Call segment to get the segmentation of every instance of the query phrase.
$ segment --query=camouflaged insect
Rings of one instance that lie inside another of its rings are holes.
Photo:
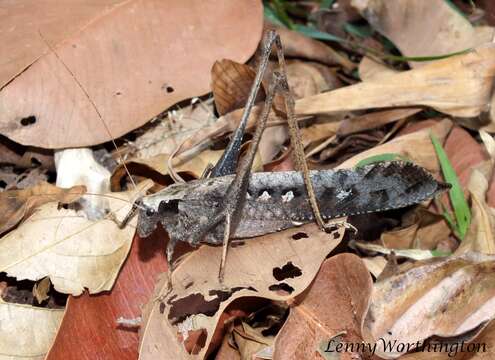
[[[321,213],[324,219],[332,219],[347,216],[401,208],[422,202],[449,188],[447,184],[436,181],[425,169],[408,162],[393,161],[368,165],[355,169],[310,171]],[[305,187],[301,173],[293,170],[283,172],[263,172],[251,174],[246,199],[240,212],[241,216],[231,238],[245,238],[257,236],[281,230],[313,221],[314,216],[307,198]],[[140,237],[147,237],[160,222],[168,233],[172,242],[181,241],[188,242],[191,233],[199,226],[208,222],[211,216],[219,207],[230,183],[234,180],[234,175],[225,176],[172,185],[161,192],[145,197],[141,204],[137,229]],[[218,245],[223,243],[224,224],[220,223],[199,242]]]

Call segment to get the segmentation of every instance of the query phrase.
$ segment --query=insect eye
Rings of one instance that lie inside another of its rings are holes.
[[[154,209],[150,208],[146,209],[146,215],[150,217],[154,215],[155,213]]]

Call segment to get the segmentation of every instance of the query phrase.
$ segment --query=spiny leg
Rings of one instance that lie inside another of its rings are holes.
[[[230,235],[240,221],[241,213],[245,203],[247,191],[252,165],[263,133],[269,116],[275,94],[279,88],[281,77],[278,72],[274,72],[272,76],[261,116],[257,120],[256,129],[249,148],[246,155],[240,165],[239,170],[233,181],[229,186],[222,202],[222,212],[226,221],[224,233],[223,246],[223,251],[221,264],[219,272],[219,282],[223,283],[223,274],[226,261],[227,251]]]
[[[295,102],[290,90],[287,79],[286,65],[280,38],[277,34],[273,42],[276,48],[279,65],[281,72],[281,79],[280,86],[281,92],[284,98],[290,137],[294,149],[296,166],[297,170],[302,172],[305,185],[310,203],[312,209],[317,223],[320,228],[326,230],[327,226],[324,221],[321,215],[309,171],[304,152],[304,149],[298,124],[295,115]]]
[[[228,248],[230,236],[231,224],[231,216],[228,212],[225,217],[225,226],[224,231],[223,246],[222,255],[219,272],[218,278],[220,283],[223,283],[225,268],[226,259],[227,255]]]
[[[173,239],[175,238],[170,238],[168,243],[167,246],[166,254],[167,260],[167,286],[168,290],[172,290],[172,282],[173,262],[173,256],[176,244],[177,244],[177,240]]]
[[[252,108],[253,107],[265,73],[268,65],[272,47],[279,36],[273,31],[268,31],[264,37],[262,45],[261,57],[257,72],[252,86],[239,124],[223,154],[213,169],[210,173],[210,177],[215,177],[233,174],[235,174],[241,146],[246,127]]]

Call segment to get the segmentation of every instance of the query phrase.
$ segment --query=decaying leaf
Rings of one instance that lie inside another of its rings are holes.
[[[277,336],[275,344],[273,360],[298,359],[311,359],[316,358],[316,354],[322,342],[327,345],[336,334],[343,333],[342,338],[344,342],[357,343],[362,341],[361,329],[369,304],[373,283],[366,267],[359,257],[352,254],[339,254],[325,261],[309,290],[296,299],[296,305],[291,307],[289,317]],[[342,360],[353,359],[352,352],[340,354]]]
[[[59,326],[64,314],[64,310],[58,309],[49,309],[11,303],[7,303],[0,299],[0,357],[3,359],[18,359],[43,360],[57,332]]]
[[[137,189],[129,192],[107,194],[110,212],[105,218],[94,221],[88,220],[83,213],[71,209],[59,208],[56,202],[47,203],[37,208],[36,212],[12,232],[0,239],[0,270],[20,280],[25,279],[38,280],[48,275],[57,291],[78,295],[86,288],[92,293],[108,290],[112,287],[119,270],[127,255],[131,244],[137,219],[133,219],[122,230],[111,216],[120,221],[128,214],[134,200],[152,185],[147,181],[140,184]]]
[[[375,283],[370,308],[365,320],[363,333],[373,337],[365,340],[377,343],[377,355],[386,359],[393,359],[416,348],[426,340],[435,335],[439,340],[460,337],[467,341],[472,340],[495,315],[493,303],[495,298],[495,257],[476,253],[467,253],[460,256],[453,256],[445,258],[436,258],[402,266],[400,272]],[[390,344],[386,349],[386,344]]]
[[[433,62],[420,68],[402,72],[395,75],[388,75],[372,81],[367,81],[325,93],[301,99],[296,102],[296,114],[301,115],[319,114],[375,108],[422,105],[431,107],[446,114],[463,117],[474,117],[487,110],[490,101],[493,78],[495,71],[495,45],[483,45],[468,53]]]
[[[156,183],[163,185],[167,185],[171,181],[166,177],[170,174],[168,164],[169,154],[161,154],[145,159],[132,159],[126,162],[126,167],[119,165],[114,171],[111,177],[112,190],[117,191],[121,189],[122,180],[128,175],[127,170],[132,175],[150,178]],[[195,179],[199,179],[209,165],[214,165],[221,156],[223,151],[218,151],[206,150],[189,160],[185,161],[175,161],[174,169],[177,172],[185,174]]]
[[[105,142],[114,137],[118,137],[140,126],[170,106],[182,100],[203,94],[209,91],[211,65],[219,58],[229,58],[242,63],[249,58],[258,44],[262,30],[262,5],[260,1],[251,0],[240,3],[222,0],[208,2],[147,0],[141,1],[107,0],[99,2],[73,1],[28,0],[21,3],[9,3],[2,12],[0,33],[4,34],[0,47],[0,53],[5,54],[0,70],[0,132],[17,142],[48,148],[57,148],[87,146]],[[12,27],[23,30],[11,31]],[[102,123],[99,113],[107,125]]]
[[[281,27],[276,27],[269,23],[265,23],[265,28],[268,29],[275,28],[279,34],[283,45],[284,45],[284,52],[286,56],[298,58],[303,58],[320,62],[327,65],[340,65],[349,72],[355,68],[355,64],[344,55],[336,51],[327,45],[319,41],[310,38],[303,35],[298,32]]]
[[[177,359],[202,359],[209,350],[209,345],[219,318],[225,308],[235,299],[246,296],[252,296],[278,300],[288,300],[301,293],[310,284],[325,257],[341,241],[343,229],[327,234],[318,229],[313,223],[304,226],[248,240],[230,248],[226,266],[224,283],[220,285],[217,277],[222,251],[222,247],[203,246],[188,255],[173,272],[172,277],[173,290],[167,292],[167,280],[163,279],[157,286],[155,295],[148,305],[144,318],[140,351],[140,359],[172,358]],[[199,332],[201,341],[194,354],[189,355],[183,345],[188,337]],[[259,261],[263,261],[263,265],[259,266]]]
[[[257,73],[248,65],[225,59],[214,62],[211,72],[212,79],[211,86],[215,101],[216,108],[219,114],[223,115],[234,110],[244,107],[250,91],[251,87]],[[257,101],[261,101],[265,99],[265,94],[263,88],[261,88],[257,95]]]
[[[425,129],[400,136],[386,143],[363,152],[342,163],[338,168],[349,168],[355,166],[362,160],[378,154],[391,153],[399,154],[409,159],[413,162],[427,169],[434,174],[439,172],[439,166],[433,146],[430,137],[430,132],[435,134],[440,141],[444,141],[452,127],[452,123],[449,119],[444,119],[430,128]]]
[[[16,225],[25,218],[32,214],[34,209],[46,203],[57,201],[64,203],[69,203],[74,201],[81,197],[86,191],[85,186],[76,186],[67,189],[63,189],[47,183],[42,183],[33,187],[21,190],[12,190],[0,193],[0,212],[2,215],[0,218],[0,234],[2,234]]]
[[[33,295],[38,303],[41,303],[49,298],[48,291],[50,290],[51,284],[49,277],[45,277],[34,285],[33,290]]]
[[[492,137],[485,133],[481,132],[486,142],[485,144],[491,157],[490,159],[479,164],[472,169],[471,175],[467,186],[471,196],[471,204],[472,220],[468,231],[464,240],[456,251],[456,254],[461,254],[470,251],[480,252],[486,254],[495,254],[495,210],[489,207],[486,202],[486,198],[490,180],[492,179],[494,162],[493,155],[493,149],[494,141]]]
[[[423,57],[444,55],[469,49],[492,40],[494,34],[493,29],[473,27],[465,17],[443,0],[418,1],[412,0],[397,0],[393,1],[381,0],[353,0],[352,3],[368,21],[373,28],[391,40],[404,55],[410,57]],[[424,66],[425,62],[418,62],[410,61],[411,66],[416,67]]]

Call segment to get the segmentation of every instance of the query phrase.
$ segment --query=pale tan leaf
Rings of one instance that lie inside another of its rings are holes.
[[[361,258],[366,266],[369,272],[376,278],[378,278],[383,271],[385,267],[387,264],[387,260],[382,256],[376,256],[372,257],[365,257]]]
[[[296,305],[291,308],[289,316],[276,338],[273,359],[278,360],[314,359],[321,342],[328,342],[337,334],[344,332],[343,341],[351,343],[360,343],[363,339],[361,333],[364,320],[369,304],[373,283],[367,269],[359,257],[352,254],[339,254],[325,261],[308,292],[296,299]],[[347,360],[355,358],[351,352],[340,353],[340,359]]]
[[[41,308],[18,304],[7,303],[0,299],[0,322],[2,325],[0,328],[0,359],[5,360],[17,359],[20,360],[42,360],[49,349],[58,329],[64,314],[64,310]]]
[[[38,303],[42,304],[41,303],[49,298],[48,291],[50,290],[51,284],[49,277],[46,277],[34,284],[33,289],[33,295]]]
[[[425,168],[434,174],[439,172],[439,166],[436,153],[431,142],[430,132],[434,134],[439,139],[440,143],[444,142],[446,137],[452,128],[452,121],[445,119],[432,127],[400,136],[386,143],[363,152],[342,163],[338,168],[350,168],[354,166],[360,161],[375,155],[386,153],[394,153],[401,154],[415,163]]]
[[[0,218],[0,235],[16,225],[23,219],[30,215],[35,208],[49,202],[58,201],[65,203],[69,203],[76,200],[82,196],[86,191],[85,186],[76,186],[67,189],[63,189],[47,183],[41,183],[33,187],[21,190],[11,190],[0,193],[0,212],[2,215]]]
[[[182,100],[207,93],[210,89],[210,68],[218,58],[229,58],[242,63],[252,55],[261,37],[262,29],[262,2],[255,0],[236,2],[225,0],[202,2],[193,1],[129,0],[93,2],[83,1],[26,0],[5,5],[0,18],[0,33],[4,34],[0,47],[0,53],[5,54],[0,70],[0,132],[17,142],[48,148],[58,148],[88,146],[108,141],[113,137],[118,137],[140,126],[172,105]],[[104,118],[109,131],[102,122],[98,114]]]
[[[312,281],[325,257],[341,241],[343,229],[333,233],[327,234],[318,229],[315,224],[309,224],[302,227],[243,241],[241,245],[230,247],[225,271],[225,278],[222,286],[218,281],[218,272],[222,251],[222,247],[202,246],[184,258],[172,274],[173,290],[167,292],[167,282],[165,278],[157,285],[155,295],[145,309],[142,331],[140,351],[140,359],[172,358],[177,359],[202,359],[207,351],[219,318],[226,307],[235,299],[246,296],[253,296],[279,300],[288,300],[301,293]],[[197,355],[188,355],[183,343],[185,337],[195,331],[203,331],[206,337],[205,343]],[[279,276],[288,267],[294,270],[288,275]],[[181,340],[177,336],[182,333]]]
[[[370,308],[365,321],[365,329],[372,338],[366,340],[372,342],[376,340],[377,348],[376,355],[386,359],[396,358],[408,350],[413,350],[418,344],[435,335],[441,338],[449,338],[462,337],[466,341],[472,340],[495,314],[495,277],[495,257],[476,253],[467,253],[460,256],[432,259],[409,264],[404,264],[399,272],[381,281],[375,283]],[[383,344],[395,340],[395,345],[385,351]],[[412,345],[398,347],[399,343]]]
[[[360,83],[325,93],[309,97],[296,101],[296,114],[305,115],[340,112],[375,108],[422,105],[431,107],[446,114],[463,117],[474,117],[487,110],[491,95],[491,90],[495,68],[495,45],[487,45],[478,48],[468,53],[433,62],[420,68],[402,72],[395,75],[388,75],[379,79]]]
[[[400,73],[400,71],[391,68],[382,63],[379,62],[366,56],[364,56],[361,61],[358,68],[359,72],[359,76],[362,81],[368,81],[379,80],[387,76],[394,75]]]
[[[92,221],[87,219],[84,214],[71,209],[59,208],[57,203],[47,203],[39,207],[35,213],[16,229],[0,239],[0,270],[20,280],[25,279],[36,280],[49,276],[56,290],[78,296],[86,287],[91,294],[111,289],[120,268],[126,257],[131,245],[137,220],[135,216],[122,230],[116,222],[111,220],[112,216],[121,221],[129,212],[136,197],[142,195],[151,185],[151,181],[141,182],[136,190],[123,193],[109,193],[107,197],[110,208],[110,214],[101,220]]]

